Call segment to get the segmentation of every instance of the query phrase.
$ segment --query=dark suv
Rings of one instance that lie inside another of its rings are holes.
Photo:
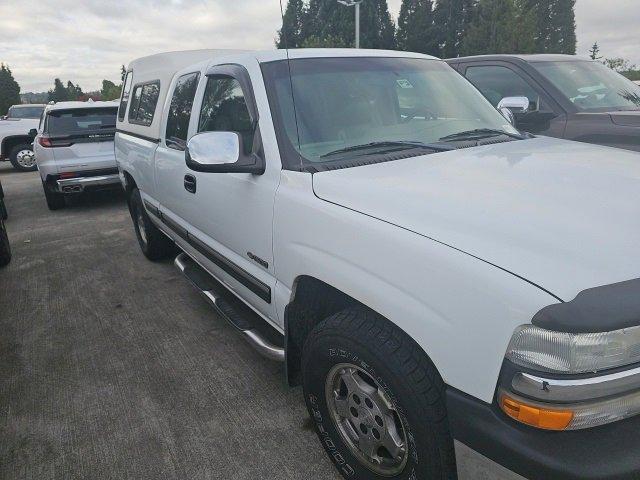
[[[11,252],[7,233],[4,221],[7,219],[7,211],[4,202],[4,193],[0,182],[0,267],[7,265],[11,259]]]
[[[518,128],[532,133],[640,151],[640,86],[634,83],[598,62],[569,55],[548,55],[496,55],[465,57],[446,60],[449,64],[470,81],[494,106],[499,107],[503,99],[513,97],[526,97],[529,101],[529,107],[519,111],[513,111]]]

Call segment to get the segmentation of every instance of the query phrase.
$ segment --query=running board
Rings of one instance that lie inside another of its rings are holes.
[[[174,260],[174,264],[183,274],[203,295],[216,311],[220,315],[239,331],[253,348],[260,354],[269,359],[280,362],[285,362],[284,337],[256,313],[239,299],[186,254],[181,252]]]

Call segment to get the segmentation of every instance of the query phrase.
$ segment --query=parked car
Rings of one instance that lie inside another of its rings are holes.
[[[12,164],[14,168],[20,171],[32,171],[37,169],[33,149],[33,136],[29,135],[30,130],[37,127],[39,120],[44,109],[44,105],[36,104],[28,104],[24,105],[15,105],[9,108],[7,115],[0,122],[0,160],[9,160]]]
[[[175,244],[183,251],[174,262],[224,319],[229,320],[262,355],[283,362],[289,384],[302,384],[305,401],[321,443],[341,473],[348,479],[455,479],[456,449],[472,449],[457,461],[497,463],[529,479],[633,479],[640,470],[640,319],[640,259],[636,253],[640,238],[640,154],[551,138],[520,135],[475,88],[441,61],[420,54],[371,50],[301,50],[260,52],[176,52],[138,59],[129,65],[118,116],[114,149],[141,251],[152,261],[175,254]]]
[[[447,60],[449,64],[463,75],[482,92],[496,108],[507,97],[526,97],[530,103],[527,108],[514,111],[518,128],[537,134],[640,151],[640,87],[599,62],[568,55],[490,55],[486,56],[466,57]]]
[[[33,130],[36,159],[47,204],[52,211],[65,206],[65,196],[78,194],[88,190],[121,188],[114,153],[115,120],[118,106],[118,102],[61,102],[47,106],[37,131]]]
[[[6,206],[4,202],[4,194],[1,182],[0,183],[0,267],[6,266],[10,262],[11,258],[11,250],[7,232],[5,222],[8,217]]]

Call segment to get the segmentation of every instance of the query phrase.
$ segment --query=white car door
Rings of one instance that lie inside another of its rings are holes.
[[[262,147],[264,140],[260,133],[258,109],[248,70],[238,65],[226,65],[210,68],[200,82],[191,116],[189,137],[204,131],[234,131],[242,135],[245,152],[263,156],[267,166],[263,175],[244,173],[209,173],[193,171],[186,166],[184,152],[163,153],[163,159],[158,166],[158,184],[162,184],[168,176],[170,185],[162,195],[162,211],[176,216],[175,220],[188,231],[188,243],[206,260],[208,269],[257,311],[277,324],[274,296],[275,272],[273,263],[272,236],[273,204],[280,177],[281,165],[277,155],[264,158],[266,149]],[[260,105],[268,105],[263,88]],[[260,71],[257,61],[253,67],[258,75]],[[176,160],[170,165],[169,155]]]

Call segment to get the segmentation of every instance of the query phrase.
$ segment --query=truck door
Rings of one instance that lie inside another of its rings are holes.
[[[266,158],[266,168],[264,174],[195,172],[186,166],[183,152],[180,163],[181,175],[171,173],[173,188],[182,188],[180,195],[174,193],[177,204],[164,204],[181,217],[188,232],[189,243],[197,252],[197,259],[206,261],[206,267],[232,290],[264,316],[275,320],[275,303],[272,296],[275,285],[275,272],[273,263],[272,238],[273,204],[280,177],[280,163],[278,158]],[[210,68],[200,83],[193,108],[189,136],[208,131],[227,131],[240,133],[245,153],[266,156],[260,129],[259,110],[248,71],[240,65],[225,65]],[[261,105],[267,108],[266,96],[262,90]],[[256,76],[261,71],[256,61]],[[160,164],[158,174],[159,181],[162,174]]]

